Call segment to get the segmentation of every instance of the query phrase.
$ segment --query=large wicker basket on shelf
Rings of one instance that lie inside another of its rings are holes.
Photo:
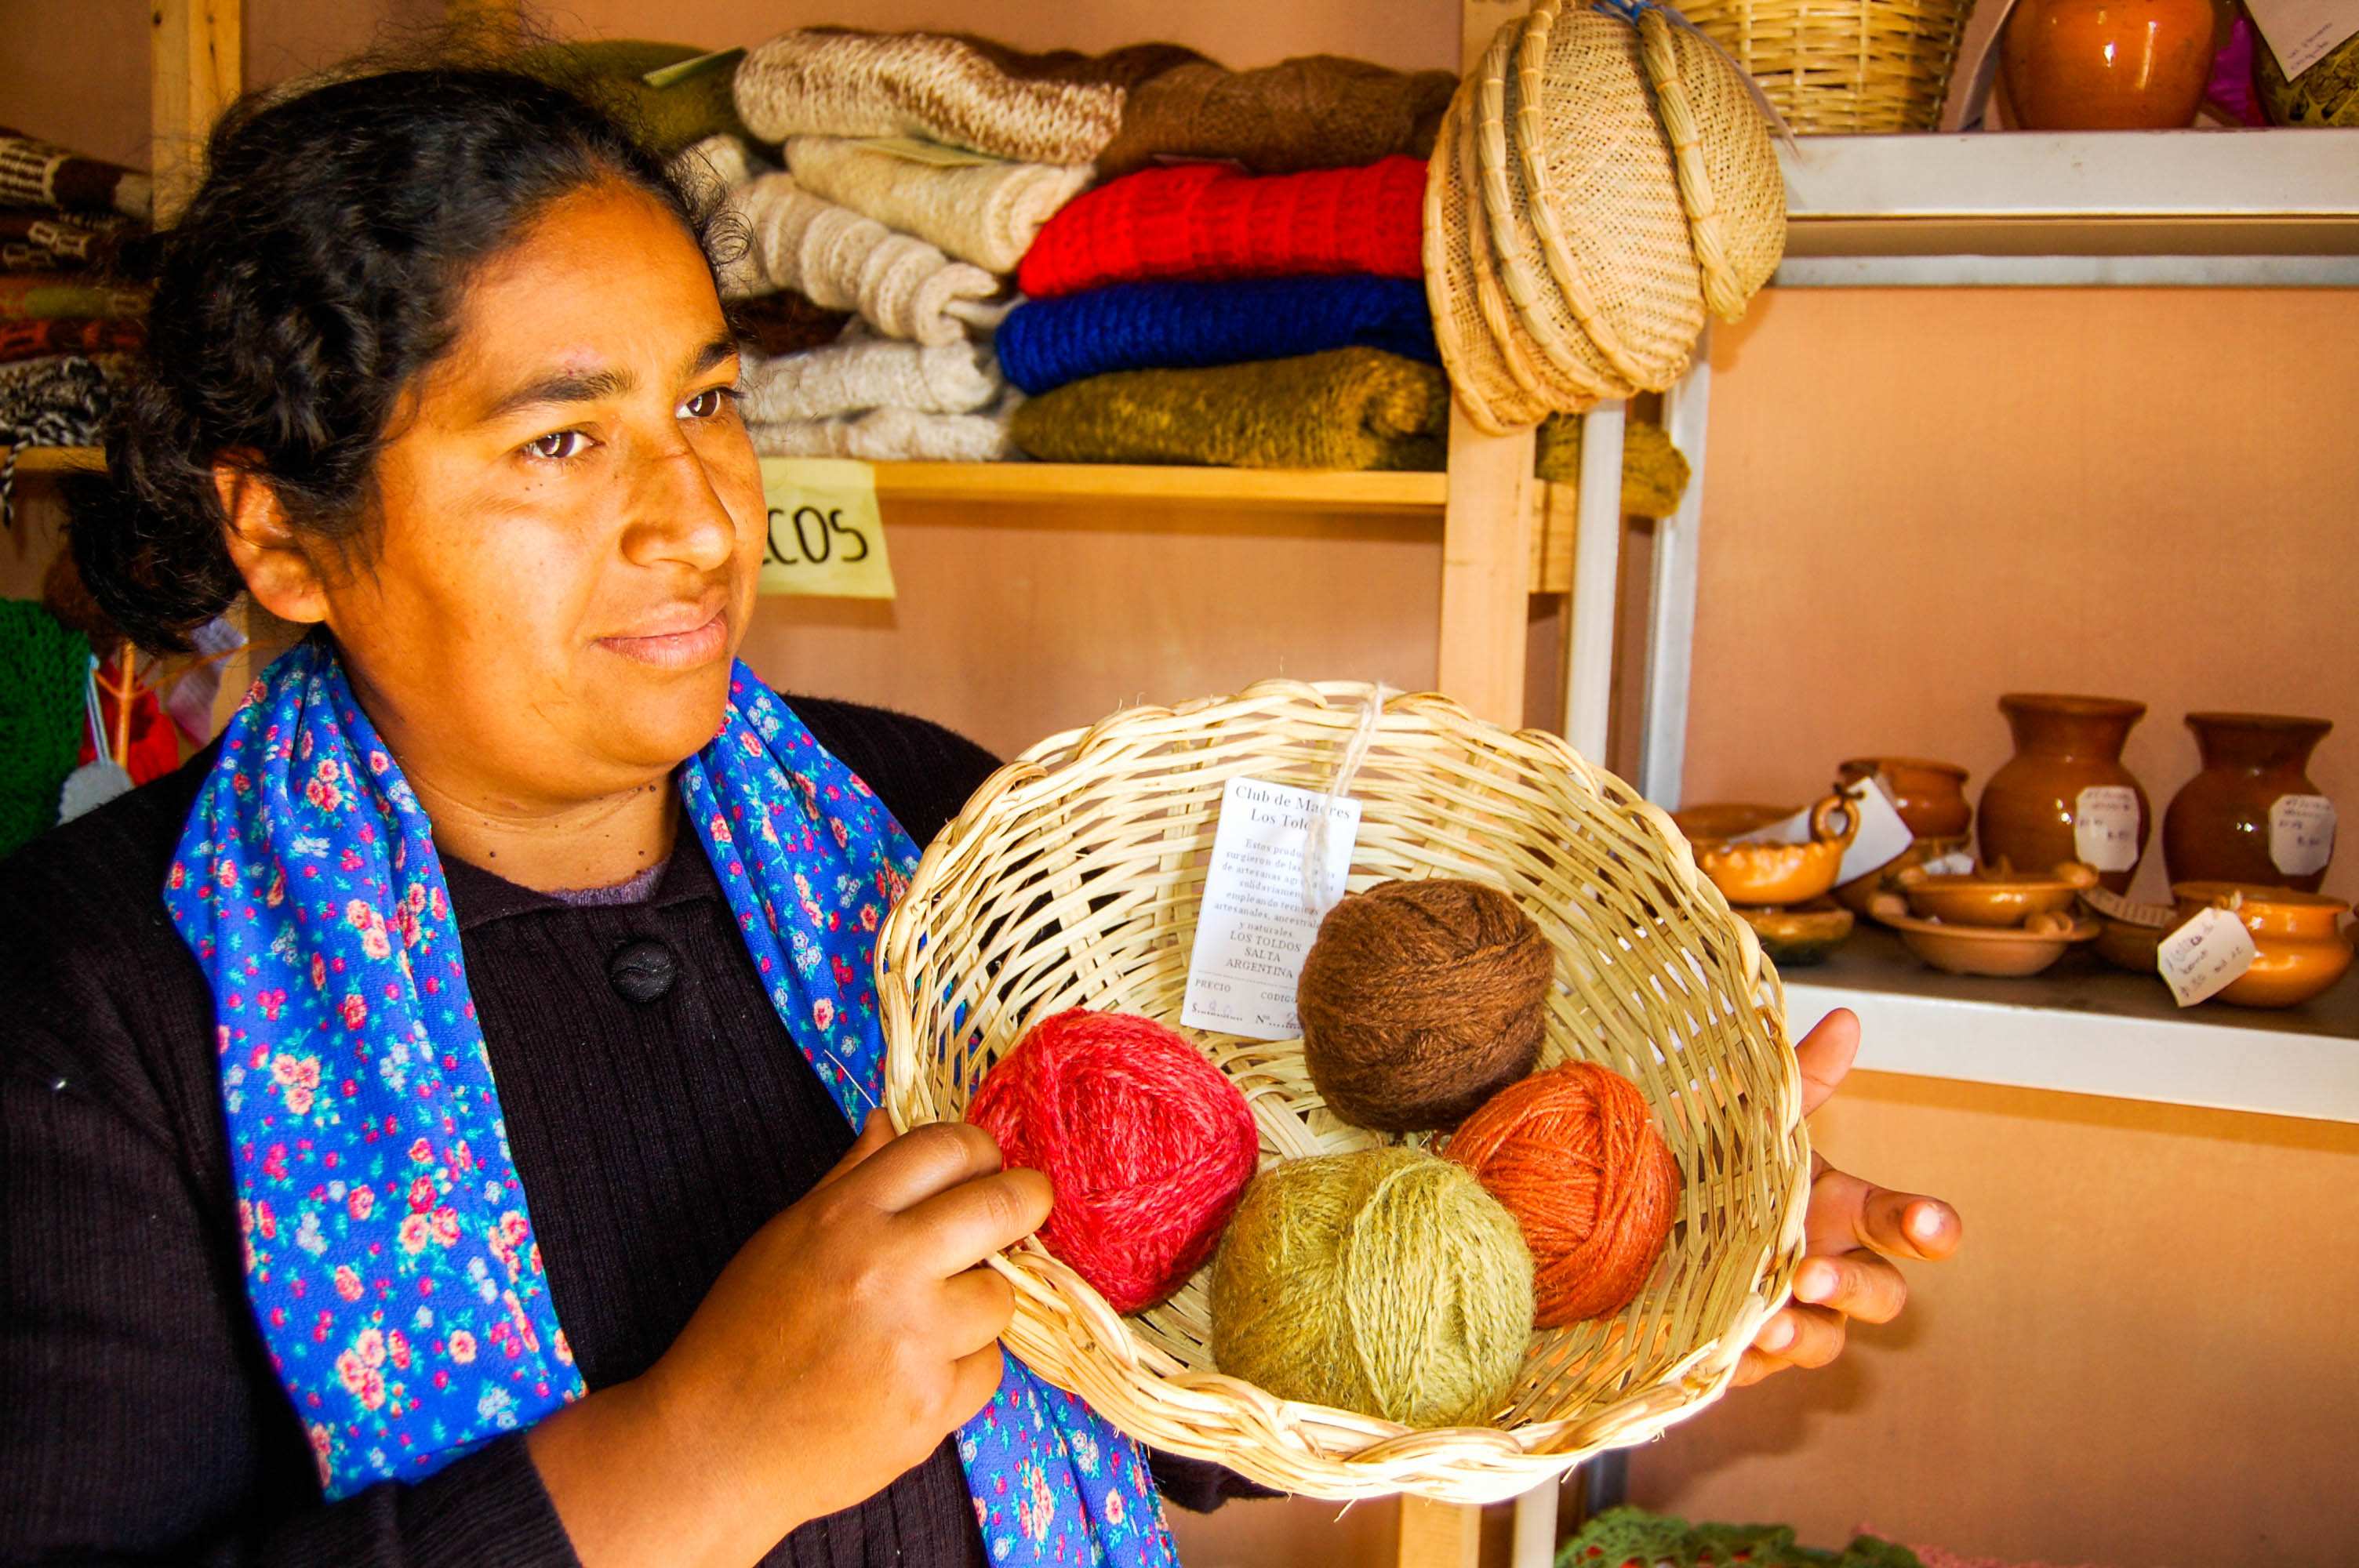
[[[1684,13],[1701,30],[1718,42],[1754,77],[1793,130],[1803,135],[1929,131],[1936,127],[1973,0],[1693,0]]]
[[[1204,1273],[1167,1303],[1125,1320],[1072,1271],[1030,1241],[998,1260],[1017,1292],[1008,1345],[1032,1368],[1158,1448],[1210,1459],[1287,1491],[1342,1499],[1404,1490],[1453,1502],[1485,1502],[1526,1491],[1599,1449],[1643,1441],[1720,1395],[1760,1322],[1784,1301],[1799,1252],[1810,1156],[1777,979],[1666,816],[1552,735],[1490,727],[1443,697],[1425,694],[1386,700],[1349,794],[1364,806],[1349,883],[1355,891],[1387,878],[1469,877],[1506,888],[1540,925],[1559,954],[1543,1062],[1596,1059],[1635,1080],[1649,1100],[1685,1179],[1666,1256],[1636,1301],[1611,1319],[1535,1335],[1511,1402],[1494,1426],[1419,1430],[1332,1409],[1283,1401],[1214,1369]],[[993,776],[931,846],[879,939],[877,968],[887,1056],[886,1108],[897,1128],[961,1116],[982,1075],[1036,1020],[1071,1005],[1135,1011],[1178,1024],[1203,877],[1225,780],[1239,774],[1326,790],[1374,693],[1366,687],[1274,681],[1176,708],[1136,708],[1041,743]],[[1308,1079],[1299,1043],[1192,1036],[1251,1101],[1265,1161],[1369,1146],[1381,1139],[1329,1114]]]

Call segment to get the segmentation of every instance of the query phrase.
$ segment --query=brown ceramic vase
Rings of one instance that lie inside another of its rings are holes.
[[[1881,778],[1893,796],[1897,811],[1916,839],[1943,838],[1964,835],[1972,819],[1972,808],[1962,793],[1969,771],[1953,763],[1907,757],[1873,757],[1849,760],[1839,765],[1839,783],[1845,787],[1869,778]]]
[[[2219,36],[2220,20],[2212,0],[2017,0],[2002,38],[2001,57],[2007,95],[2020,127],[2030,130],[2168,129],[2191,126],[2200,108]]]
[[[2118,760],[2130,730],[2147,711],[2144,704],[2122,699],[2041,694],[2008,694],[1998,700],[2013,731],[2017,754],[1991,777],[1979,806],[1979,837],[1984,861],[1995,865],[2003,858],[2016,868],[2043,868],[2085,860],[2076,829],[2082,824],[2082,792],[2093,788],[2126,787],[2135,798],[2135,846],[2125,867],[2098,864],[2100,885],[2115,893],[2126,892],[2151,832],[2150,807],[2144,790]]]
[[[2322,798],[2305,771],[2312,751],[2332,728],[2329,720],[2283,716],[2207,712],[2188,714],[2185,722],[2194,731],[2203,766],[2170,802],[2164,819],[2163,842],[2166,868],[2171,881],[2200,881],[2283,886],[2315,893],[2323,882],[2326,866],[2289,872],[2272,852],[2272,807],[2284,795]]]

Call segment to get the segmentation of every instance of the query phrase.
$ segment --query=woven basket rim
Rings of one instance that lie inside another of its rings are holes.
[[[1374,1417],[1280,1400],[1245,1382],[1181,1363],[1032,1240],[990,1260],[1014,1285],[1018,1314],[1006,1340],[1038,1374],[1094,1403],[1132,1435],[1167,1451],[1217,1461],[1281,1489],[1339,1499],[1406,1491],[1458,1503],[1499,1500],[1539,1485],[1602,1449],[1643,1442],[1714,1401],[1730,1386],[1742,1351],[1765,1319],[1787,1300],[1800,1251],[1810,1161],[1799,1078],[1784,1028],[1782,988],[1754,935],[1695,869],[1691,852],[1670,819],[1549,733],[1486,725],[1439,693],[1406,693],[1383,699],[1377,731],[1431,744],[1484,745],[1570,774],[1567,788],[1586,788],[1637,841],[1656,846],[1687,912],[1726,937],[1732,993],[1745,999],[1726,1028],[1767,1030],[1777,1076],[1760,1100],[1723,1110],[1758,1130],[1776,1225],[1756,1225],[1765,1252],[1731,1254],[1749,1282],[1725,1319],[1694,1343],[1670,1341],[1674,1359],[1643,1384],[1570,1415],[1516,1425],[1414,1429]],[[930,845],[878,938],[875,972],[888,1055],[886,1108],[897,1129],[907,1130],[923,1059],[914,1013],[924,957],[956,952],[956,940],[931,938],[926,912],[995,852],[1007,825],[1049,813],[1110,768],[1177,742],[1235,741],[1250,724],[1304,724],[1346,733],[1380,689],[1360,683],[1277,680],[1172,707],[1137,707],[1040,741],[993,774]],[[1668,1332],[1659,1315],[1631,1317],[1598,1330],[1583,1363],[1645,1355],[1647,1345],[1623,1333],[1625,1322]],[[1708,1071],[1680,1094],[1724,1096],[1704,1056],[1679,1071]],[[1676,1039],[1659,1047],[1687,1064],[1690,1044]]]

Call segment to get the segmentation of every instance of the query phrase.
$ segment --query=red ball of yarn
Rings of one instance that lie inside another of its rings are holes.
[[[1098,1290],[1120,1314],[1136,1312],[1172,1295],[1211,1255],[1256,1166],[1259,1136],[1243,1094],[1180,1035],[1144,1017],[1073,1009],[1041,1021],[984,1077],[965,1118],[995,1137],[1007,1164],[1041,1171],[1052,1184],[1055,1208],[1038,1235],[1045,1247]]]
[[[1593,1063],[1571,1063],[1534,1075],[1505,1087],[1468,1119],[1447,1143],[1446,1157],[1468,1168],[1520,1223],[1536,1264],[1537,1326],[1555,1327],[1610,1314],[1634,1299],[1649,1275],[1669,1235],[1681,1184],[1679,1167],[1651,1119],[1647,1101],[1630,1080]]]

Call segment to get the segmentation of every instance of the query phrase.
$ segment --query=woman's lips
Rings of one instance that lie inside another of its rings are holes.
[[[658,668],[675,670],[697,667],[727,654],[730,630],[725,611],[716,612],[701,623],[679,632],[652,634],[610,636],[598,639],[600,644],[624,656]]]

